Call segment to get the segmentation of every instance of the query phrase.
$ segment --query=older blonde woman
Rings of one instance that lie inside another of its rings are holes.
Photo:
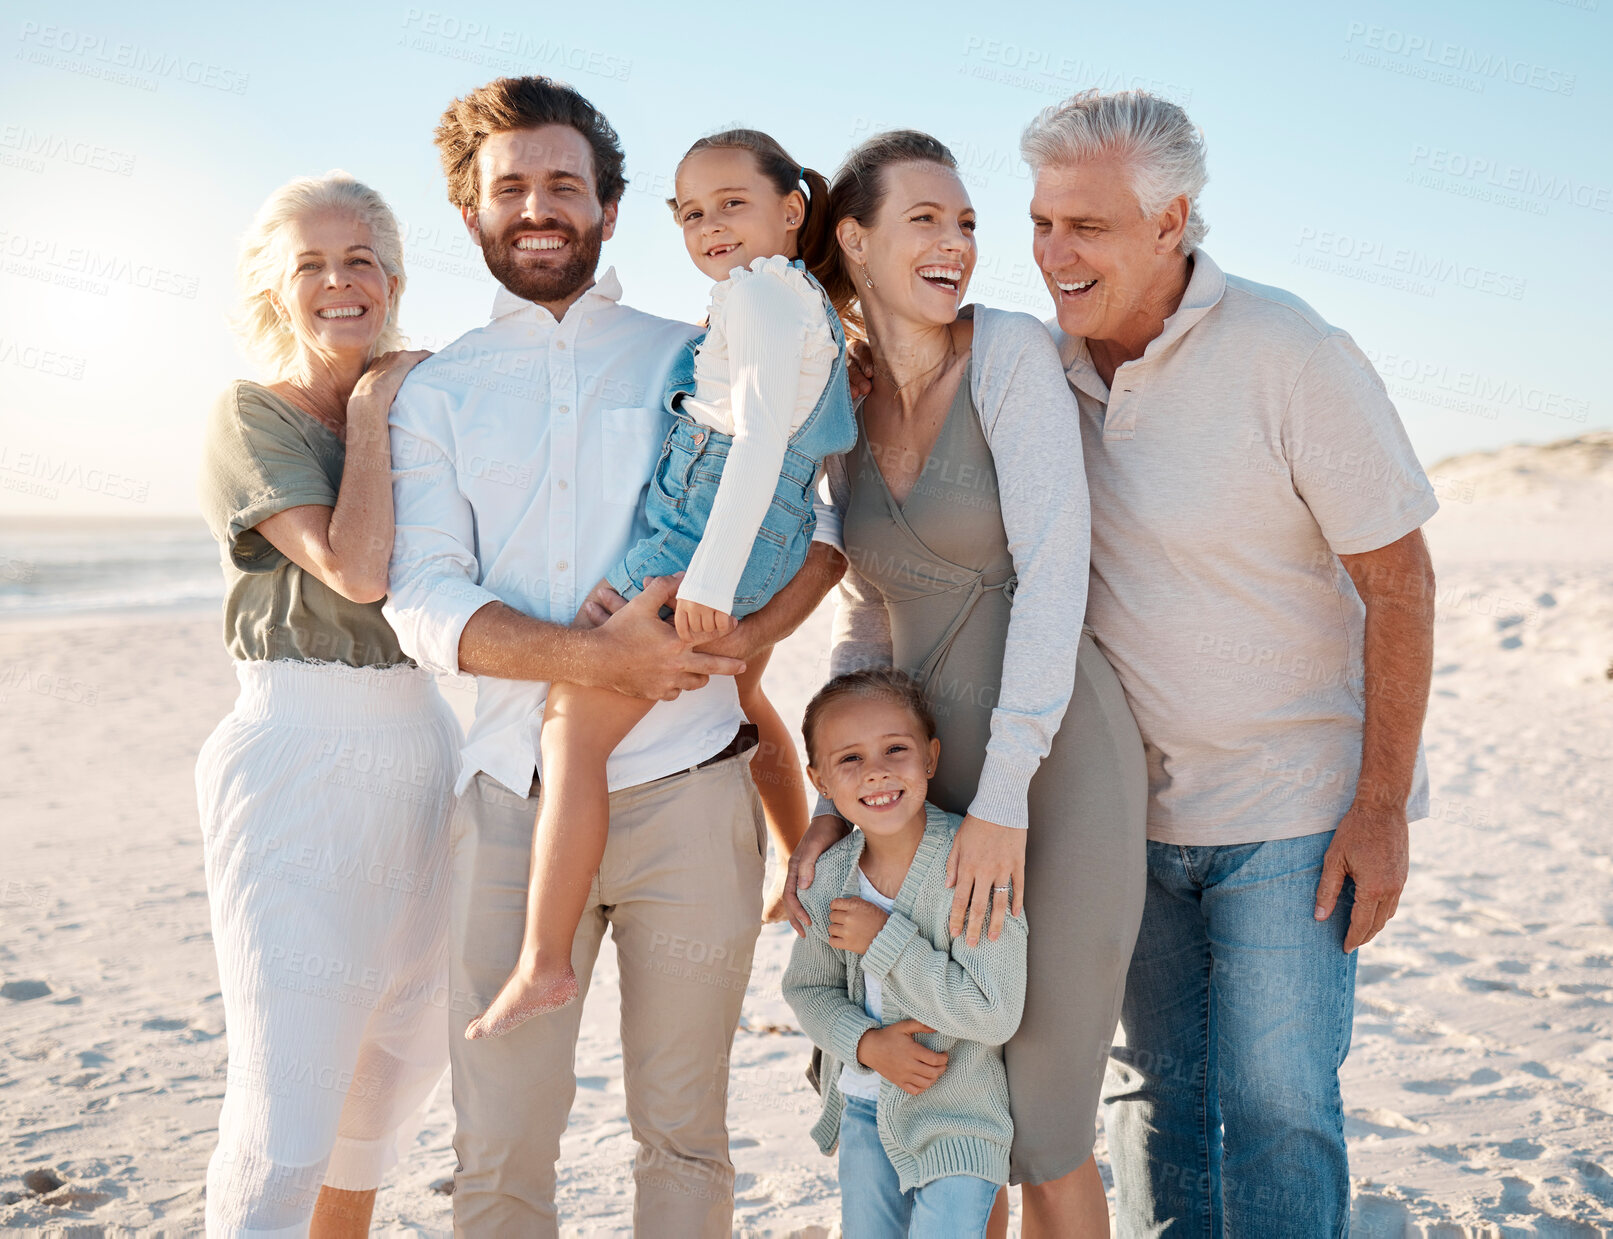
[[[229,1043],[229,1073],[207,1188],[207,1230],[214,1237],[366,1234],[378,1182],[397,1157],[401,1131],[441,1076],[446,1062],[446,818],[460,733],[429,675],[410,663],[381,613],[393,528],[387,421],[390,404],[408,369],[427,354],[398,352],[397,311],[404,280],[397,223],[379,194],[341,172],[280,187],[262,207],[242,247],[240,331],[274,380],[231,384],[209,419],[200,490],[203,509],[219,544],[226,584],[224,636],[241,684],[238,702],[198,755],[197,786],[211,915]]]

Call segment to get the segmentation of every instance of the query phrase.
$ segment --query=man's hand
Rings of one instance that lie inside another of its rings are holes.
[[[1348,876],[1355,881],[1354,907],[1343,948],[1348,953],[1371,940],[1394,914],[1408,873],[1409,843],[1405,807],[1413,782],[1432,670],[1436,580],[1422,530],[1415,530],[1394,542],[1372,551],[1339,556],[1364,605],[1364,714],[1361,767],[1352,805],[1341,821],[1327,851],[1317,893],[1316,919],[1327,920]]]
[[[888,914],[869,901],[853,897],[841,897],[833,900],[830,905],[829,945],[864,955],[888,919]]]
[[[686,642],[696,645],[715,640],[732,633],[738,623],[731,615],[699,603],[679,598],[676,603],[674,624],[679,637]]]
[[[830,813],[815,817],[789,858],[783,896],[789,912],[789,920],[798,935],[804,937],[811,920],[798,897],[797,890],[811,887],[814,878],[816,858],[850,832],[850,826],[842,819]]]
[[[947,1067],[948,1054],[930,1050],[914,1039],[917,1033],[934,1033],[934,1029],[915,1019],[905,1019],[885,1027],[865,1032],[859,1042],[857,1054],[858,1062],[911,1095],[917,1096],[934,1084]]]
[[[953,937],[964,931],[967,913],[967,946],[977,947],[989,904],[991,911],[988,938],[993,942],[999,937],[1010,902],[1005,893],[992,888],[1011,885],[1013,914],[1022,913],[1027,832],[991,822],[967,815],[956,833],[947,864],[946,886],[955,889],[948,929]]]
[[[1356,804],[1344,815],[1325,855],[1316,898],[1315,919],[1325,921],[1331,916],[1347,875],[1355,880],[1354,905],[1343,949],[1347,954],[1373,939],[1395,913],[1409,869],[1409,833],[1404,809],[1375,808]]]
[[[594,653],[593,665],[597,676],[592,682],[630,696],[650,700],[673,700],[685,690],[703,687],[711,675],[738,675],[746,668],[742,661],[695,651],[658,614],[674,598],[678,582],[675,577],[647,578],[642,592],[591,633]]]

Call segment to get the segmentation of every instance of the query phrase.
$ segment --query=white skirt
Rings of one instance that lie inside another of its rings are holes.
[[[288,661],[236,663],[241,695],[200,751],[196,774],[207,883],[228,1040],[228,1073],[216,1151],[209,1165],[206,1210],[209,1236],[304,1236],[321,1185],[352,1191],[375,1188],[398,1157],[447,1062],[448,819],[462,733],[429,674],[411,667],[380,669]]]

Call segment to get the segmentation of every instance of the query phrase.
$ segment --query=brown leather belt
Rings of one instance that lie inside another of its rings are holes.
[[[748,751],[759,744],[759,727],[747,721],[741,724],[733,739],[721,750],[690,768],[691,771],[713,765]]]
[[[748,721],[741,724],[732,740],[725,747],[698,763],[688,768],[688,773],[710,766],[747,752],[759,744],[759,727]],[[535,772],[528,796],[537,796],[540,786],[540,780]],[[661,777],[676,777],[674,774]]]

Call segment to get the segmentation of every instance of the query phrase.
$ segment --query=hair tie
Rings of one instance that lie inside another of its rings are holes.
[[[798,181],[806,181],[806,170],[804,166],[800,166],[798,173]]]

